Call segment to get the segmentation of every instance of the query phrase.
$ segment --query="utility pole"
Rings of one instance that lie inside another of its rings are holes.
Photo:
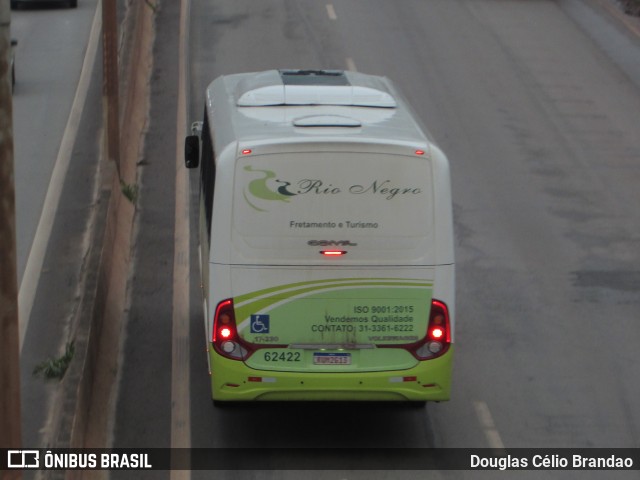
[[[10,0],[0,0],[0,448],[21,448],[21,441],[19,345],[18,295],[16,256],[15,199],[13,157],[12,104],[11,71]],[[0,480],[18,480],[22,478],[20,470],[0,471]]]
[[[117,14],[116,0],[102,0],[103,59],[103,105],[105,132],[105,142],[107,159],[115,163],[118,172],[120,176],[120,138],[119,115],[119,82],[118,59]]]

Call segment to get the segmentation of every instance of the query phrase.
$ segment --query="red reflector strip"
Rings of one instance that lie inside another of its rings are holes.
[[[341,256],[346,254],[347,252],[348,251],[338,250],[326,250],[324,251],[320,251],[321,254],[327,256]]]
[[[415,376],[406,376],[404,377],[391,377],[389,378],[389,382],[394,383],[413,382],[417,382],[417,377]]]
[[[248,377],[247,381],[251,382],[264,383],[274,383],[276,382],[276,378],[272,377]]]
[[[252,150],[250,149],[243,149],[241,153],[244,155],[247,155],[252,153]]]

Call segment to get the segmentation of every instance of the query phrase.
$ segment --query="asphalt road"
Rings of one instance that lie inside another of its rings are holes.
[[[11,34],[19,41],[16,51],[16,83],[13,97],[14,173],[16,192],[17,258],[19,281],[30,278],[20,286],[20,309],[22,342],[20,360],[21,384],[22,439],[25,447],[50,445],[53,426],[57,421],[52,406],[56,402],[57,381],[48,381],[32,373],[35,367],[50,359],[59,358],[64,352],[74,330],[71,326],[77,315],[85,276],[89,227],[100,202],[99,186],[96,181],[100,155],[99,146],[101,122],[101,65],[87,62],[85,85],[79,85],[97,3],[93,0],[81,0],[77,9],[59,8],[42,8],[11,10]],[[72,108],[79,89],[84,91],[81,100]],[[30,256],[32,267],[27,267]]]
[[[19,281],[21,281],[40,219],[54,166],[58,157],[62,139],[70,113],[84,59],[96,6],[96,0],[81,0],[77,9],[61,8],[25,8],[11,11],[11,36],[19,41],[16,50],[16,84],[13,97],[17,228],[17,252]]]
[[[417,410],[383,405],[310,404],[245,406],[228,410],[214,410],[209,397],[194,237],[192,241],[191,282],[189,388],[178,397],[191,408],[187,442],[193,447],[276,448],[311,447],[640,447],[640,359],[637,354],[640,336],[640,79],[633,68],[640,56],[640,40],[627,32],[594,2],[490,0],[354,0],[328,3],[309,0],[193,0],[191,6],[189,120],[201,120],[204,87],[217,75],[274,68],[354,68],[362,72],[389,76],[399,85],[451,161],[455,220],[457,279],[457,344],[452,401]],[[175,190],[175,105],[178,2],[163,2],[158,13],[157,55],[152,90],[153,105],[141,182],[138,241],[113,431],[114,447],[166,447],[172,444],[172,398],[171,313]],[[495,478],[495,472],[359,472],[325,471],[305,475],[316,478]],[[300,472],[217,472],[223,478],[300,478]],[[601,478],[584,472],[546,472],[545,478]],[[637,473],[607,472],[610,478],[638,478]],[[539,472],[528,472],[517,478],[539,478]]]

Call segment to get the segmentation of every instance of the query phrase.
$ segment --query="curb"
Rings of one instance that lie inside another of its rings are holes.
[[[114,169],[98,276],[97,291],[91,317],[82,379],[78,389],[78,397],[70,446],[77,448],[108,448],[110,441],[110,423],[115,400],[118,366],[121,360],[120,349],[122,325],[126,320],[132,247],[136,237],[136,199],[127,199],[121,190],[123,185],[137,186],[137,163],[143,150],[149,114],[149,87],[153,62],[152,51],[154,39],[155,11],[151,10],[146,2],[131,1],[126,14],[133,16],[128,23],[129,44],[125,45],[128,56],[126,64],[121,66],[125,87],[121,93],[121,162],[119,175]],[[103,472],[87,472],[81,475],[75,475],[70,471],[65,478],[102,478]]]

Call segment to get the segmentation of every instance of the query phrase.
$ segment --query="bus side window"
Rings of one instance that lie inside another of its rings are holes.
[[[215,157],[209,126],[208,116],[205,110],[204,120],[202,130],[202,144],[201,167],[201,194],[204,195],[204,202],[207,230],[209,241],[211,236],[211,222],[213,197],[215,182]]]

